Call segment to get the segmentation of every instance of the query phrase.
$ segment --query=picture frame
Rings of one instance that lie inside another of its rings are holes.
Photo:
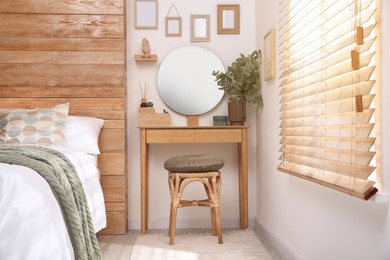
[[[232,4],[234,5],[217,5],[217,34],[240,34],[240,5],[236,4]]]
[[[135,0],[135,29],[158,29],[158,0]]]
[[[210,15],[191,15],[191,42],[205,42],[210,41]]]
[[[276,60],[275,39],[275,29],[270,29],[264,36],[264,51],[263,55],[264,59],[264,80],[267,81],[272,80],[276,75],[276,64],[275,60]]]
[[[182,18],[180,17],[166,17],[165,20],[165,35],[168,37],[180,37],[182,34]]]

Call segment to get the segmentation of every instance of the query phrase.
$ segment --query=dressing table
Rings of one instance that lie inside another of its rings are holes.
[[[249,126],[198,126],[198,115],[204,114],[216,107],[223,97],[224,91],[219,88],[211,71],[224,71],[224,66],[218,57],[207,49],[197,46],[184,46],[173,51],[165,57],[159,68],[157,79],[157,85],[160,96],[166,105],[173,110],[187,117],[188,126],[165,126],[161,124],[153,125],[139,125],[140,133],[141,182],[141,233],[144,234],[148,228],[148,163],[149,159],[148,146],[152,144],[173,144],[230,143],[238,145],[238,177],[240,224],[242,229],[248,228],[248,185],[247,130]]]
[[[238,176],[239,200],[240,222],[240,226],[243,230],[248,228],[248,172],[247,139],[247,130],[249,126],[215,126],[181,127],[173,126],[171,127],[139,127],[140,131],[140,144],[141,172],[141,233],[145,234],[148,228],[148,163],[149,159],[148,146],[151,144],[167,144],[190,143],[238,143]]]

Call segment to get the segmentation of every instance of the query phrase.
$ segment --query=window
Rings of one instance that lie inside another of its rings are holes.
[[[379,0],[348,0],[344,1],[330,0],[286,0],[281,3],[280,38],[279,48],[280,52],[281,89],[280,93],[281,101],[281,164],[277,167],[280,171],[294,175],[366,200],[378,191],[374,181],[381,176],[380,169],[380,136],[380,80],[379,76],[380,66],[378,57],[379,53]]]

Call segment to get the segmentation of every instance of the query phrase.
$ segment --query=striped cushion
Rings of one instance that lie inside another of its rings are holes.
[[[189,155],[179,156],[173,157],[167,160],[164,164],[165,169],[171,172],[181,172],[185,173],[196,172],[202,172],[217,171],[224,166],[224,160],[216,156],[211,155],[207,154],[201,154],[197,155]]]

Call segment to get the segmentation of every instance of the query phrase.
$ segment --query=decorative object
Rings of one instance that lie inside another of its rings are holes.
[[[188,116],[197,116],[207,112],[214,108],[222,99],[224,94],[224,90],[219,90],[213,76],[210,72],[214,70],[225,71],[224,67],[220,59],[212,52],[205,48],[197,46],[185,46],[174,50],[165,57],[159,68],[157,78],[157,85],[160,96],[167,106],[179,113]],[[191,124],[195,124],[196,119],[187,117],[187,123],[191,120]]]
[[[275,61],[276,57],[275,48],[275,31],[276,30],[272,29],[266,33],[264,37],[264,77],[265,81],[271,80],[271,79],[275,78],[276,74],[276,66]]]
[[[157,60],[157,55],[151,54],[151,50],[149,42],[146,38],[143,38],[142,40],[141,49],[143,54],[141,55],[135,55],[135,59],[137,62],[142,61],[156,62]]]
[[[227,126],[227,125],[228,119],[227,121],[227,116],[213,116],[213,125],[216,126]]]
[[[246,104],[247,102],[257,107],[263,107],[263,99],[260,92],[261,86],[260,72],[261,56],[261,50],[255,50],[252,54],[245,56],[242,54],[227,68],[226,72],[218,71],[213,71],[211,75],[215,76],[215,80],[220,89],[225,91],[225,93],[229,98],[229,102],[234,102],[237,104],[228,104],[228,118],[231,125],[243,125],[246,118]]]
[[[206,42],[210,41],[210,16],[208,15],[191,15],[191,42]]]
[[[240,5],[235,4],[233,5],[217,5],[217,33],[220,34],[239,34],[240,32]]]
[[[168,113],[156,113],[154,108],[152,107],[140,107],[138,113],[138,126],[141,127],[163,127],[170,126],[171,122],[171,115]]]
[[[143,54],[146,58],[150,57],[150,48],[149,41],[145,38],[143,38],[142,41],[142,50]]]
[[[158,0],[135,0],[135,28],[138,29],[157,29],[158,27]]]
[[[147,86],[145,81],[143,88],[141,87],[141,83],[139,83],[139,86],[141,94],[141,102],[140,107],[147,107],[147,95],[149,88],[150,84],[149,82]]]
[[[182,19],[175,5],[173,4],[172,4],[165,19],[165,35],[168,37],[180,37],[182,34]],[[174,8],[177,14],[177,16],[169,16],[170,12],[171,12],[172,8]]]

